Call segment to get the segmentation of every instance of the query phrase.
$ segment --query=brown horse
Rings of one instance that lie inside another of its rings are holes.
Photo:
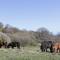
[[[53,47],[53,52],[58,53],[60,53],[60,43],[58,42],[57,42],[53,44],[52,49]]]

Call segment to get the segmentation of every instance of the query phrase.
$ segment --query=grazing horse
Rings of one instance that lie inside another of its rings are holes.
[[[8,44],[7,47],[8,48],[13,47],[11,48],[18,47],[16,48],[20,49],[20,43],[18,42],[12,42]]]
[[[41,45],[40,48],[42,52],[48,52],[48,50],[49,48],[51,53],[52,51],[52,46],[53,42],[51,41],[43,41],[42,43],[41,41]]]
[[[58,42],[54,43],[52,46],[53,52],[58,53],[60,53],[60,43]]]

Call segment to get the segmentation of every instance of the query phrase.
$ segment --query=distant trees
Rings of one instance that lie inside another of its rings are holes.
[[[13,27],[8,24],[4,27],[4,28],[3,32],[6,33],[14,33],[19,32],[19,29],[15,27]]]
[[[0,22],[0,32],[2,32],[4,27],[3,23]]]
[[[37,35],[38,41],[39,42],[46,40],[54,40],[54,37],[52,33],[47,29],[43,27],[41,29],[40,27],[37,31]]]
[[[0,32],[2,32],[3,34],[3,39],[4,37],[5,39],[4,35],[5,36],[4,34],[6,34],[8,37],[7,37],[6,37],[9,42],[8,38],[9,37],[11,39],[11,41],[16,41],[20,42],[21,46],[32,45],[34,46],[38,44],[36,43],[40,43],[42,41],[47,40],[56,41],[60,41],[60,33],[56,34],[58,35],[53,35],[52,32],[51,32],[47,29],[44,27],[37,29],[37,31],[27,31],[26,29],[22,30],[19,29],[8,24],[4,26],[4,24],[0,22]],[[2,37],[0,37],[0,40],[2,40]],[[0,33],[0,35],[1,35],[1,34]]]
[[[19,32],[18,32],[14,34],[15,38],[17,38],[17,39],[21,44],[21,46],[32,45],[36,45],[36,40],[34,35],[33,32],[28,31],[30,32],[26,31],[21,31]]]
[[[55,41],[59,41],[60,43],[60,31],[59,33],[55,35]]]

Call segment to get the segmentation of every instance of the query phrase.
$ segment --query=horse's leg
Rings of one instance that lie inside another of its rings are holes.
[[[45,52],[47,52],[47,48],[45,48]]]
[[[47,50],[44,48],[43,51],[44,52]]]
[[[56,48],[56,53],[60,52],[59,51],[59,48]]]
[[[60,52],[60,43],[59,45],[59,54]]]
[[[54,47],[54,52],[57,53],[57,49],[55,48]]]
[[[59,54],[60,52],[60,47],[59,49]]]
[[[53,48],[50,48],[50,52],[53,53],[54,52]]]

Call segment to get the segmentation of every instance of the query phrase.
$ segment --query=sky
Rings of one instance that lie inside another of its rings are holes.
[[[9,24],[20,29],[34,30],[34,31],[38,29],[39,28],[44,27],[48,29],[50,31],[54,33],[60,32],[60,0],[0,0],[0,22],[2,22],[4,24]]]

